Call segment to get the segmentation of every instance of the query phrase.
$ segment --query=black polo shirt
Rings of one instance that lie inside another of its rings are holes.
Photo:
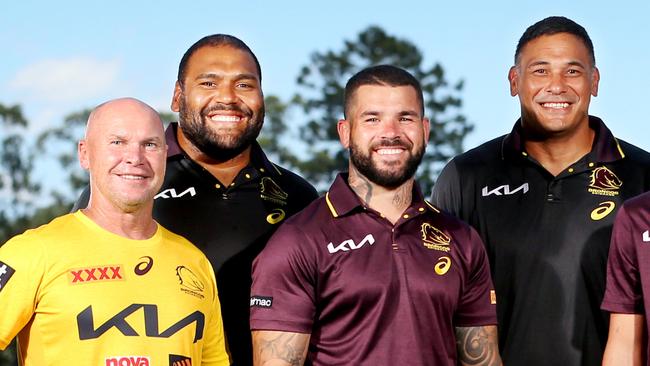
[[[287,221],[274,235],[254,263],[251,303],[251,328],[255,330],[274,330],[311,334],[308,359],[314,365],[457,365],[455,327],[471,327],[497,324],[487,256],[477,233],[468,225],[450,215],[442,213],[423,199],[418,187],[414,187],[412,203],[395,224],[363,204],[347,183],[347,175],[339,175],[327,194]]]
[[[605,288],[605,270],[613,219],[623,201],[650,189],[650,154],[625,142],[616,140],[600,119],[590,116],[590,127],[596,132],[592,151],[555,177],[525,152],[519,120],[511,132],[456,157],[445,167],[434,188],[433,202],[474,226],[486,245],[498,299],[499,338],[504,365],[600,365],[608,331],[608,314],[599,311]]]
[[[301,177],[270,162],[258,144],[252,146],[250,165],[241,170],[230,186],[225,186],[206,170],[187,156],[178,145],[176,133],[177,124],[172,122],[165,132],[168,149],[166,174],[161,190],[155,197],[154,217],[161,225],[191,241],[205,253],[215,270],[225,332],[234,365],[252,365],[252,347],[249,324],[249,304],[252,262],[280,223],[303,208],[317,197],[317,191]],[[85,191],[76,207],[85,207],[89,197]]]

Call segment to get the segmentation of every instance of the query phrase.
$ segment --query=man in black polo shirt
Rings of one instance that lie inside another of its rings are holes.
[[[233,36],[218,34],[202,38],[187,50],[180,63],[171,109],[179,113],[179,123],[171,123],[166,132],[168,151],[165,179],[161,191],[155,196],[154,217],[159,223],[174,232],[187,238],[204,252],[211,262],[216,274],[226,337],[234,365],[252,365],[252,356],[249,323],[249,302],[251,279],[251,264],[279,223],[300,210],[317,197],[315,189],[300,177],[270,162],[256,141],[264,120],[264,104],[261,86],[261,70],[257,59],[247,45]],[[84,192],[76,207],[85,207],[88,192]],[[148,258],[143,257],[143,266],[154,265]]]
[[[314,365],[499,365],[494,298],[486,253],[476,231],[450,215],[444,214],[424,200],[413,176],[421,160],[429,135],[429,122],[424,116],[422,92],[418,81],[406,71],[392,66],[377,66],[363,70],[351,78],[345,89],[345,119],[338,122],[338,130],[342,145],[350,151],[349,174],[339,174],[327,194],[287,221],[274,235],[253,265],[253,284],[250,302],[255,364],[300,364],[306,361]]]
[[[519,41],[515,55],[515,63],[508,76],[512,96],[519,95],[521,115],[510,134],[495,139],[454,158],[444,169],[434,188],[433,202],[476,227],[486,245],[498,298],[499,337],[504,363],[508,365],[600,365],[607,335],[607,315],[599,310],[604,293],[606,264],[612,225],[616,211],[624,200],[650,189],[650,154],[616,139],[599,118],[587,115],[590,98],[597,95],[599,78],[591,40],[583,27],[564,17],[549,17],[529,27]]]

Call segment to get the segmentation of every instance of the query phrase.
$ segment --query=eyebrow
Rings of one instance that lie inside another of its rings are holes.
[[[539,60],[541,61],[536,61],[528,65],[527,68],[529,68],[542,65],[542,66],[549,65],[550,65],[550,61]],[[582,62],[578,61],[570,61],[566,63],[569,66],[577,66],[582,68],[586,68],[586,67]]]
[[[397,115],[402,116],[419,116],[418,112],[414,110],[404,110],[397,113]],[[370,111],[365,111],[361,113],[360,117],[381,115],[381,112],[372,110],[368,110]]]
[[[197,75],[196,80],[201,79],[221,79],[223,78],[223,74],[211,73],[204,73]],[[255,74],[249,73],[242,73],[235,75],[235,79],[239,80],[244,79],[253,79],[257,80],[258,78]]]

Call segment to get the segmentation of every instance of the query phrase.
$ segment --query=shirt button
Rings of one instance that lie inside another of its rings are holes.
[[[569,168],[568,171],[570,173],[574,172],[574,169],[573,168]]]
[[[522,152],[522,154],[525,158],[526,157],[529,155],[525,152]]]
[[[592,162],[591,161],[588,165],[589,167],[593,167],[595,164]]]
[[[233,181],[230,185],[231,187],[234,186],[235,186],[235,184]]]
[[[259,172],[263,172],[261,173],[265,172],[265,169],[263,168],[258,169],[261,171]]]
[[[419,212],[424,212],[425,210],[425,209],[421,207],[421,208],[418,209]]]
[[[404,219],[408,219],[410,216],[408,214],[404,214],[403,217]]]
[[[248,180],[249,179],[251,178],[250,174],[246,173],[245,176]]]
[[[220,189],[221,187],[221,185],[219,184],[215,184],[215,188]]]

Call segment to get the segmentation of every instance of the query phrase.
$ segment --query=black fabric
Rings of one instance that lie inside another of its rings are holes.
[[[163,226],[189,240],[203,251],[210,261],[215,271],[226,337],[234,366],[252,365],[252,346],[249,324],[249,305],[252,262],[280,223],[303,208],[318,196],[316,190],[307,182],[297,175],[270,162],[257,143],[252,146],[251,163],[239,173],[232,184],[226,187],[197,163],[188,158],[177,144],[176,135],[177,123],[169,126],[166,132],[166,139],[169,147],[165,179],[162,187],[154,202],[154,218]],[[87,188],[73,209],[87,206],[88,198]]]
[[[444,169],[434,188],[432,201],[443,209],[455,214],[475,227],[486,245],[497,296],[497,310],[499,325],[499,339],[504,365],[600,365],[608,331],[608,314],[600,311],[605,285],[605,271],[612,225],[617,210],[625,200],[650,189],[650,154],[627,143],[616,140],[600,119],[590,116],[590,126],[597,132],[592,151],[567,169],[554,177],[524,151],[519,121],[510,134],[497,138],[454,158]]]

